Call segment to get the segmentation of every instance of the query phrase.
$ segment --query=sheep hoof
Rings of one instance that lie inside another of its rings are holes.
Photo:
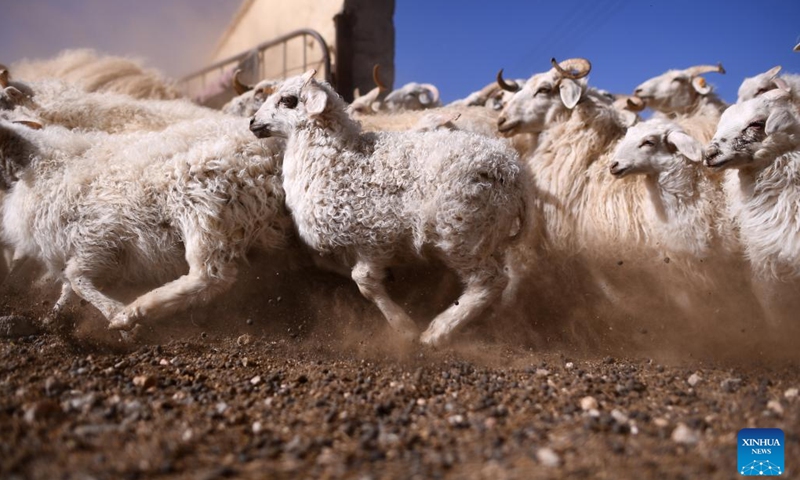
[[[129,331],[133,329],[136,325],[135,316],[131,313],[126,311],[122,311],[114,316],[110,321],[109,325],[109,329],[116,330],[125,331]]]
[[[431,331],[431,329],[427,329],[420,337],[420,341],[424,346],[431,347],[436,347],[440,346],[445,343],[446,337],[445,335],[435,332]]]
[[[141,327],[141,324],[136,324],[132,329],[128,330],[118,330],[120,335],[121,342],[125,344],[131,344],[136,343],[137,335]]]

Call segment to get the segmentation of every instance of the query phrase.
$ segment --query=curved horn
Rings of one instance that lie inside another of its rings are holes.
[[[634,96],[626,98],[626,108],[633,112],[639,112],[645,109],[645,102],[641,98]]]
[[[500,69],[497,74],[496,80],[498,85],[504,90],[511,92],[516,92],[520,90],[520,86],[515,83],[517,82],[510,83],[503,79],[503,69]]]
[[[725,74],[726,72],[721,63],[719,63],[715,66],[711,65],[700,65],[687,68],[685,71],[687,73],[691,76],[695,76],[711,72],[717,72],[721,74]]]
[[[578,58],[568,59],[558,63],[555,58],[551,58],[551,64],[556,71],[565,78],[578,79],[585,77],[591,72],[591,63],[587,60],[583,58]]]
[[[373,80],[375,84],[379,89],[382,92],[388,91],[389,89],[380,79],[380,74],[379,76],[380,68],[380,64],[375,64],[373,68]]]
[[[798,43],[793,49],[794,52],[800,52],[800,43]]]
[[[432,93],[431,105],[435,105],[439,103],[440,98],[440,94],[438,89],[435,85],[427,83],[421,85],[421,87],[425,88],[431,91]]]
[[[253,89],[253,86],[248,85],[244,84],[240,81],[239,76],[241,72],[241,69],[237,69],[234,73],[232,81],[232,85],[237,95],[241,95],[246,92]]]
[[[4,68],[0,68],[0,88],[6,88],[9,84],[9,74],[8,70]],[[0,67],[4,67],[2,66],[0,65]]]

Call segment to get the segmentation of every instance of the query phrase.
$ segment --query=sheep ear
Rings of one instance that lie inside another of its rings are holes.
[[[795,123],[797,123],[797,119],[786,109],[779,109],[770,114],[765,123],[765,134],[769,136],[777,132],[786,131],[790,130]]]
[[[316,74],[316,70],[314,69],[310,69],[302,75],[303,85],[302,84],[303,87],[307,86]]]
[[[711,92],[711,88],[703,77],[697,77],[692,78],[692,85],[697,92],[702,95],[705,95]]]
[[[782,68],[782,66],[778,65],[765,72],[766,76],[770,78],[771,79],[773,79],[778,75]]]
[[[271,95],[275,90],[275,86],[266,86],[262,88],[261,88],[254,93],[254,96],[259,99],[265,99]]]
[[[667,134],[666,141],[684,156],[690,160],[696,162],[700,162],[702,159],[702,148],[699,142],[684,132],[678,131],[671,131]]]
[[[791,86],[782,78],[774,78],[772,82],[776,85],[777,89],[784,91],[782,92],[790,93],[791,91]]]
[[[323,89],[313,86],[312,87],[306,88],[304,102],[306,110],[310,117],[315,117],[323,113],[327,104],[327,94]]]
[[[561,79],[559,86],[560,94],[563,104],[569,109],[573,109],[577,104],[580,99],[582,91],[581,86],[576,82],[570,79]]]

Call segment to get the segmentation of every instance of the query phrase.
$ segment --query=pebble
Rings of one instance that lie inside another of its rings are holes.
[[[767,403],[767,408],[772,411],[781,416],[783,415],[784,411],[784,410],[780,402],[776,400],[772,400]]]
[[[549,370],[541,368],[540,368],[535,371],[535,376],[541,378],[546,377],[550,374]]]
[[[723,380],[720,384],[720,386],[724,392],[731,393],[736,392],[739,388],[741,386],[742,380],[738,378],[730,378]]]
[[[45,381],[45,385],[44,387],[46,395],[51,396],[56,396],[60,393],[65,390],[66,386],[60,381],[56,377],[50,376]]]
[[[9,315],[7,316],[0,316],[0,338],[16,338],[39,334],[39,330],[29,318],[18,315]]]
[[[149,375],[140,375],[142,376],[137,376],[133,378],[133,384],[138,387],[143,388],[141,389],[146,390],[152,387],[155,387],[157,383],[156,377]]]
[[[536,453],[537,460],[543,465],[549,467],[556,467],[560,465],[561,460],[558,454],[550,448],[546,447],[544,448],[540,448]]]
[[[629,417],[624,413],[617,409],[613,409],[611,413],[611,417],[619,423],[621,424],[625,424],[629,421]]]
[[[784,397],[787,399],[792,400],[796,398],[797,398],[799,393],[798,388],[788,388],[784,393]]]
[[[697,385],[702,379],[698,374],[694,373],[688,377],[687,383],[691,386],[693,387]]]
[[[574,368],[574,363],[572,362],[568,362],[565,364],[565,368],[568,370],[570,370]]]
[[[32,423],[47,418],[51,418],[61,414],[62,412],[60,405],[52,400],[42,400],[26,408],[23,417],[26,423]]]
[[[665,418],[658,417],[653,420],[653,422],[657,427],[664,428],[668,426],[669,424],[668,420],[664,419]]]
[[[683,423],[679,423],[677,427],[672,431],[671,438],[674,442],[682,444],[693,445],[699,442],[700,438],[697,432],[689,427]]]
[[[261,422],[257,421],[253,423],[251,428],[253,433],[256,434],[261,433],[259,432],[263,431],[263,426]]]
[[[253,385],[258,385],[262,380],[261,376],[257,375],[250,379],[250,383]]]
[[[251,335],[247,334],[243,334],[237,338],[236,343],[239,347],[248,345],[252,342],[252,338]]]
[[[596,410],[599,408],[599,404],[595,398],[591,396],[585,396],[580,401],[580,406],[583,411]]]

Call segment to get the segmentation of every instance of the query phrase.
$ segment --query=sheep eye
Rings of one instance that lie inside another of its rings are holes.
[[[293,109],[297,106],[298,102],[298,97],[294,95],[289,95],[291,96],[282,96],[279,102],[280,104],[281,105],[289,109]]]
[[[541,94],[548,94],[550,93],[552,89],[550,87],[544,86],[542,87],[541,87],[536,91],[535,96]]]
[[[768,91],[768,89],[766,88],[762,88],[758,89],[755,95],[757,96],[762,94]]]
[[[654,146],[655,145],[653,141],[649,140],[645,140],[640,144],[639,148],[650,147]]]
[[[759,130],[763,130],[765,126],[765,121],[761,120],[762,121],[756,121],[749,124],[747,128],[750,129]]]

